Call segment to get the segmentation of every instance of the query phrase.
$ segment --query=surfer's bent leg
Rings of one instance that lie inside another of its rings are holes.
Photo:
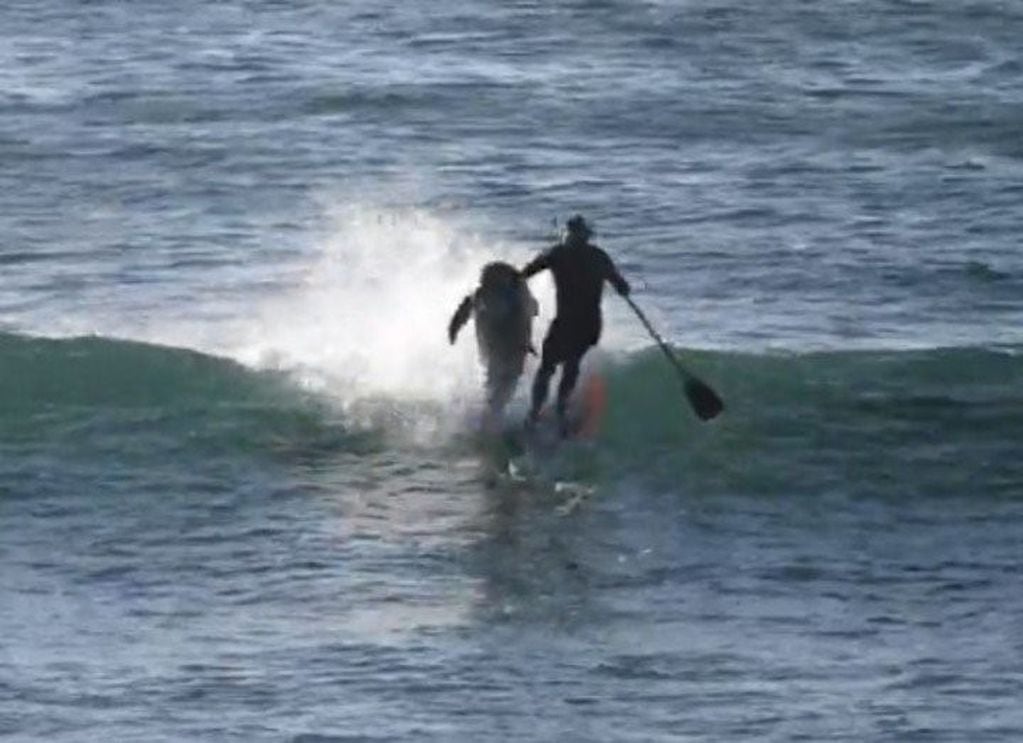
[[[599,341],[600,331],[599,317],[588,327],[584,325],[572,335],[567,345],[558,392],[557,408],[559,427],[563,436],[567,435],[568,431],[567,413],[568,403],[579,377],[581,362],[588,350]]]
[[[550,360],[546,354],[535,376],[532,388],[532,395],[531,406],[529,414],[529,422],[532,423],[536,421],[545,402],[548,394],[550,380],[556,368],[556,362]]]
[[[561,377],[559,382],[558,393],[557,409],[559,416],[563,418],[566,411],[568,402],[579,376],[580,370],[581,356],[574,356],[563,364]]]
[[[538,418],[541,410],[547,398],[550,380],[555,371],[557,366],[564,358],[563,348],[564,344],[557,317],[552,323],[543,344],[540,367],[537,371],[533,382],[531,407],[527,423],[534,423]]]
[[[567,430],[567,420],[566,416],[568,403],[579,376],[581,360],[583,353],[575,354],[564,362],[558,388],[557,410],[559,426],[564,436]]]

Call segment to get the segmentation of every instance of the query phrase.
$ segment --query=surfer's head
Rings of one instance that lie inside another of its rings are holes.
[[[590,227],[582,216],[577,214],[570,218],[566,225],[568,236],[575,239],[584,241],[591,237],[593,233]]]

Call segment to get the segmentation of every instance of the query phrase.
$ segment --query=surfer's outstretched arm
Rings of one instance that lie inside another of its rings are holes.
[[[530,291],[527,285],[524,282],[522,286],[524,303],[529,318],[536,317],[539,313],[539,303]]]
[[[621,274],[611,258],[604,252],[604,258],[606,259],[605,272],[605,278],[621,296],[626,297],[630,294],[631,288],[628,282]]]
[[[545,251],[531,261],[520,271],[520,274],[525,280],[544,270],[550,268],[550,251]]]
[[[463,300],[451,318],[448,327],[448,335],[450,344],[454,344],[458,333],[462,327],[468,320],[471,314],[473,305],[473,299],[472,295],[467,295]]]

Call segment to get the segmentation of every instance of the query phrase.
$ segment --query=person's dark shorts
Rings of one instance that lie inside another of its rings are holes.
[[[555,319],[552,323],[543,344],[542,353],[542,362],[546,364],[559,364],[574,359],[578,360],[586,353],[588,349],[598,343],[601,332],[601,324],[599,318],[595,321],[591,321],[584,323],[567,323],[560,319]]]

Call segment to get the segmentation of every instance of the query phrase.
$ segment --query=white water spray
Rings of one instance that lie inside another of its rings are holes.
[[[464,330],[455,347],[449,345],[446,333],[448,321],[463,296],[475,288],[481,267],[490,260],[505,260],[519,266],[535,247],[523,248],[489,242],[471,230],[424,211],[347,207],[333,213],[332,228],[308,266],[300,283],[280,295],[266,299],[255,309],[255,321],[241,334],[230,354],[250,366],[281,369],[295,374],[303,385],[325,393],[348,407],[376,398],[403,403],[469,404],[480,396],[480,375],[473,332]],[[547,280],[534,282],[546,307],[552,307],[552,293]],[[539,321],[533,335],[541,337],[543,326]]]

